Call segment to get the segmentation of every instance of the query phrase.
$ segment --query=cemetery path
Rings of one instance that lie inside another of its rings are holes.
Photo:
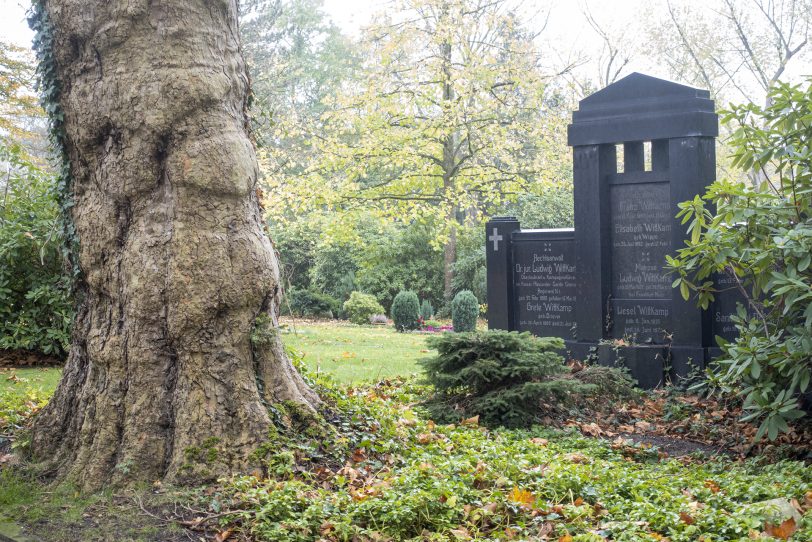
[[[586,436],[651,445],[670,456],[677,457],[688,455],[698,452],[704,455],[721,455],[747,457],[759,454],[763,455],[809,461],[812,457],[812,424],[795,424],[790,432],[781,434],[773,443],[765,440],[754,444],[753,439],[758,427],[741,421],[742,411],[739,404],[669,390],[659,390],[646,394],[641,401],[611,405],[600,411],[585,411],[559,425],[574,427]]]
[[[726,455],[732,455],[731,451],[723,447],[716,447],[691,440],[655,435],[620,434],[621,438],[630,439],[636,443],[642,445],[648,445],[656,447],[672,457],[682,457],[698,453],[705,456]]]

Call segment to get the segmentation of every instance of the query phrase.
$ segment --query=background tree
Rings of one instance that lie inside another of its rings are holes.
[[[322,0],[251,0],[241,4],[240,32],[246,58],[252,78],[252,93],[260,127],[266,137],[287,135],[274,127],[299,125],[303,130],[325,110],[324,98],[332,94],[351,75],[355,57],[352,41],[341,32],[324,14]],[[275,146],[268,149],[273,152],[279,152]]]
[[[438,223],[436,242],[444,249],[444,291],[447,300],[452,292],[457,230],[465,220],[478,220],[486,210],[498,208],[507,198],[512,198],[540,176],[544,166],[540,143],[544,128],[544,81],[539,68],[540,55],[533,45],[533,35],[523,28],[515,11],[507,1],[463,0],[417,0],[401,2],[393,15],[379,19],[362,37],[363,63],[356,83],[344,89],[323,117],[325,131],[314,140],[323,160],[308,169],[293,191],[282,185],[271,186],[272,194],[314,206],[339,210],[348,218],[359,208],[372,209],[378,216],[405,222]]]
[[[313,408],[319,401],[291,365],[276,334],[279,273],[273,250],[263,230],[255,188],[258,174],[254,148],[246,132],[248,79],[240,52],[236,1],[173,0],[159,3],[120,4],[103,1],[45,0],[36,3],[31,18],[40,55],[43,95],[51,118],[54,141],[63,153],[62,202],[69,202],[74,263],[80,272],[76,285],[79,303],[68,360],[54,397],[34,422],[31,450],[56,475],[89,489],[126,480],[176,480],[188,476],[210,476],[247,467],[251,453],[266,440],[271,423],[266,404],[286,400]]]
[[[35,158],[42,166],[47,152],[47,139],[45,135],[45,113],[39,105],[34,89],[35,85],[35,63],[30,51],[0,39],[0,138],[4,139],[9,147],[17,144],[24,158]]]
[[[626,74],[625,71],[635,55],[633,43],[625,27],[621,29],[601,23],[590,10],[588,4],[584,4],[582,13],[589,25],[600,39],[601,43],[601,50],[599,55],[593,62],[597,68],[597,76],[598,90],[615,82]],[[583,97],[588,96],[587,89],[581,85]]]
[[[252,119],[260,148],[259,155],[264,185],[280,187],[273,195],[289,190],[309,167],[324,161],[319,148],[311,143],[324,129],[321,118],[328,106],[326,102],[353,75],[356,55],[353,41],[341,33],[325,14],[322,0],[251,0],[241,3],[240,30],[247,62],[252,79]],[[317,246],[327,248],[324,240],[318,241],[333,218],[319,210],[303,212],[300,204],[287,200],[284,206],[270,205],[270,231],[275,248],[279,251],[285,290],[292,296],[316,296],[321,285],[311,285],[311,270],[319,253]],[[351,279],[339,281],[346,286],[335,291],[330,287],[323,292],[343,302],[354,288]],[[351,261],[347,253],[341,254],[340,266]],[[323,256],[319,262],[329,265]]]
[[[812,3],[808,0],[714,0],[700,4],[678,3],[668,0],[663,18],[650,29],[650,49],[670,70],[675,79],[709,89],[716,99],[725,101],[763,103],[769,92],[785,74],[791,63],[798,63],[808,58],[812,47],[809,43],[812,20]]]
[[[241,25],[240,29],[249,70],[252,78],[253,118],[261,150],[259,154],[265,184],[281,187],[282,192],[308,168],[324,161],[319,148],[311,142],[324,131],[322,116],[328,107],[327,101],[340,91],[341,86],[353,76],[357,58],[353,42],[339,31],[322,10],[323,0],[252,0],[242,4]],[[277,207],[272,214],[276,219],[272,226],[299,220],[298,206],[282,209]]]

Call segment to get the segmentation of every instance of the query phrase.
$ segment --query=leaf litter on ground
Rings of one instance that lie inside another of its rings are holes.
[[[347,420],[342,437],[348,441],[345,454],[326,463],[308,461],[302,470],[291,468],[288,475],[247,476],[221,481],[215,492],[218,502],[235,512],[223,525],[254,540],[386,541],[519,540],[625,541],[662,540],[672,541],[777,539],[799,541],[812,539],[812,471],[801,461],[771,461],[766,455],[745,459],[735,455],[671,458],[656,446],[641,444],[629,437],[644,435],[684,435],[675,429],[685,420],[669,417],[672,398],[660,393],[619,408],[615,419],[563,420],[557,428],[536,426],[526,430],[486,429],[475,419],[444,425],[425,418],[418,404],[424,389],[412,380],[391,379],[378,384],[331,391],[340,418]],[[790,522],[764,503],[776,500],[799,503],[800,519]],[[730,419],[736,412],[715,415],[715,403],[710,416],[735,426]],[[683,416],[692,417],[700,403],[689,397],[684,403],[692,407]],[[739,442],[724,431],[721,438]],[[332,447],[330,442],[321,440],[317,446]],[[705,443],[719,444],[705,435]]]

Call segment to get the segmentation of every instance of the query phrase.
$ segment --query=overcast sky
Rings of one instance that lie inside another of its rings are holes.
[[[594,41],[593,32],[585,24],[581,15],[581,6],[585,0],[553,0],[541,2],[525,2],[531,12],[535,4],[539,9],[543,6],[551,6],[551,16],[547,29],[550,34],[573,43],[585,40]],[[361,27],[369,22],[374,13],[385,9],[392,4],[392,0],[324,0],[324,10],[345,33],[356,35]],[[0,35],[7,40],[23,46],[29,46],[32,35],[25,21],[25,13],[30,0],[0,0]],[[596,18],[608,24],[615,24],[621,22],[626,25],[633,25],[640,6],[646,2],[642,0],[590,0],[589,6]],[[541,24],[544,18],[538,17],[536,23]]]
[[[537,15],[530,21],[526,21],[528,27],[537,28],[543,25],[549,11],[549,18],[544,34],[545,39],[556,43],[558,51],[599,50],[600,40],[586,23],[582,14],[583,5],[587,4],[595,17],[605,28],[626,28],[628,32],[635,32],[643,6],[647,3],[666,1],[662,0],[551,0],[539,1],[527,0],[525,6],[528,13]],[[329,16],[345,33],[357,36],[360,28],[370,22],[373,14],[391,7],[393,0],[324,0],[324,10]],[[30,47],[32,34],[25,21],[25,12],[31,0],[0,0],[0,35],[4,39],[25,47]],[[652,75],[664,77],[668,74],[656,66],[638,64],[632,68],[643,70]],[[557,58],[553,60],[565,63],[566,59]]]
[[[664,7],[666,0],[524,0],[525,12],[538,14],[525,22],[527,28],[538,29],[547,21],[547,25],[542,35],[544,51],[551,68],[559,68],[578,56],[591,62],[580,70],[594,80],[598,69],[596,65],[602,46],[600,39],[586,21],[583,12],[585,5],[601,26],[612,34],[625,33],[626,37],[634,38],[643,31],[643,21],[655,10]],[[361,27],[370,22],[373,14],[392,7],[394,0],[323,0],[325,13],[347,34],[357,36]],[[25,21],[25,12],[31,0],[0,0],[0,38],[29,48],[32,35]],[[666,78],[670,77],[666,68],[653,62],[650,55],[638,54],[623,72],[640,71],[651,75]],[[812,66],[799,59],[790,63],[790,68],[784,75],[797,80],[798,76],[812,73]],[[691,4],[699,9],[707,6],[707,0],[671,0],[678,4]]]
[[[30,2],[23,3],[18,0],[0,0],[0,35],[4,41],[9,41],[18,45],[29,47],[33,33],[28,28],[25,18],[25,10],[22,6],[29,6]]]

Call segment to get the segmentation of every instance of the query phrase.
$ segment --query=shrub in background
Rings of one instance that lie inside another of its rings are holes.
[[[419,321],[418,323],[420,305],[417,294],[411,291],[401,291],[395,297],[392,303],[391,314],[395,328],[399,331],[415,330],[419,328]]]
[[[572,394],[587,393],[595,389],[595,385],[585,384],[572,378],[557,351],[563,349],[565,343],[559,338],[537,338],[526,332],[489,331],[483,332],[445,334],[427,338],[427,345],[438,352],[437,356],[420,361],[428,382],[435,387],[436,393],[426,404],[434,419],[451,422],[480,415],[480,422],[486,425],[514,427],[530,425],[544,414],[542,402],[565,404],[572,401]]]
[[[452,267],[454,274],[452,282],[452,290],[454,294],[469,289],[478,299],[479,304],[487,303],[487,295],[486,284],[487,278],[485,244],[486,245],[484,228],[480,225],[467,225],[459,231],[457,243],[457,258]],[[445,305],[436,311],[435,316],[445,318],[452,316],[452,298],[446,300]]]
[[[73,316],[73,299],[70,292],[70,278],[64,273],[61,249],[63,242],[57,225],[58,209],[52,178],[28,161],[18,145],[0,139],[0,163],[5,163],[7,169],[0,180],[0,284],[0,349],[24,349],[57,356],[64,355],[68,347]]]
[[[571,167],[569,167],[558,176],[558,180],[551,183],[540,183],[529,188],[531,191],[520,194],[516,201],[508,203],[494,215],[515,216],[520,221],[522,228],[528,229],[549,228],[564,228],[573,227],[574,221],[574,199]]]
[[[549,187],[545,186],[542,194],[525,193],[518,197],[515,213],[523,228],[531,229],[536,228],[557,228],[572,227],[574,222],[574,201],[571,181]]]
[[[279,252],[283,282],[287,291],[306,290],[326,294],[338,300],[343,313],[343,302],[347,300],[352,291],[360,291],[373,295],[384,308],[383,313],[389,313],[394,296],[400,291],[410,289],[437,307],[443,298],[443,252],[432,243],[437,231],[432,225],[381,224],[370,216],[357,216],[350,233],[345,232],[336,217],[312,213],[307,218],[270,226],[275,246]]]
[[[466,290],[470,290],[476,295],[480,302],[486,302],[485,287],[486,273],[484,239],[484,231],[480,236],[476,238],[477,242],[475,246],[467,246],[461,247],[458,251],[457,260],[453,265],[454,274],[452,285],[454,292]]]
[[[371,323],[371,317],[384,312],[383,308],[377,301],[374,296],[356,291],[352,291],[348,300],[344,302],[343,307],[350,321],[355,324],[362,325]]]
[[[465,290],[472,291],[481,304],[486,302],[486,279],[487,275],[485,246],[486,242],[484,228],[480,225],[473,226],[469,225],[461,230],[458,235],[457,252],[457,258],[453,265],[454,276],[452,282],[452,288],[454,293]]]
[[[438,307],[435,311],[435,318],[446,319],[451,317],[451,303],[449,302]]]
[[[452,319],[453,327],[455,332],[470,332],[476,329],[477,318],[479,313],[479,303],[475,295],[470,290],[464,290],[457,293],[452,302]]]
[[[430,301],[424,298],[420,306],[420,315],[424,322],[430,320],[434,315],[434,309]]]
[[[483,265],[477,269],[474,275],[471,291],[472,291],[479,301],[481,305],[487,303],[487,268]]]
[[[334,318],[338,316],[341,307],[339,302],[334,298],[328,295],[309,289],[293,289],[286,293],[286,298],[282,304],[283,313],[289,313],[299,317]]]
[[[732,278],[746,300],[734,321],[740,336],[733,342],[721,345],[724,353],[709,369],[708,383],[720,392],[736,394],[744,399],[745,419],[761,421],[756,440],[766,433],[771,440],[780,432],[790,430],[788,422],[806,415],[800,404],[801,394],[809,391],[812,377],[812,195],[812,83],[805,89],[782,84],[770,93],[771,105],[764,109],[754,104],[736,106],[722,118],[735,127],[730,140],[733,147],[733,165],[746,173],[757,171],[762,183],[756,190],[744,182],[718,181],[709,187],[706,196],[680,204],[683,223],[689,223],[690,240],[677,258],[668,258],[669,265],[677,276],[674,284],[686,299],[695,291],[700,307],[709,308],[716,292],[712,276],[723,273]]]

